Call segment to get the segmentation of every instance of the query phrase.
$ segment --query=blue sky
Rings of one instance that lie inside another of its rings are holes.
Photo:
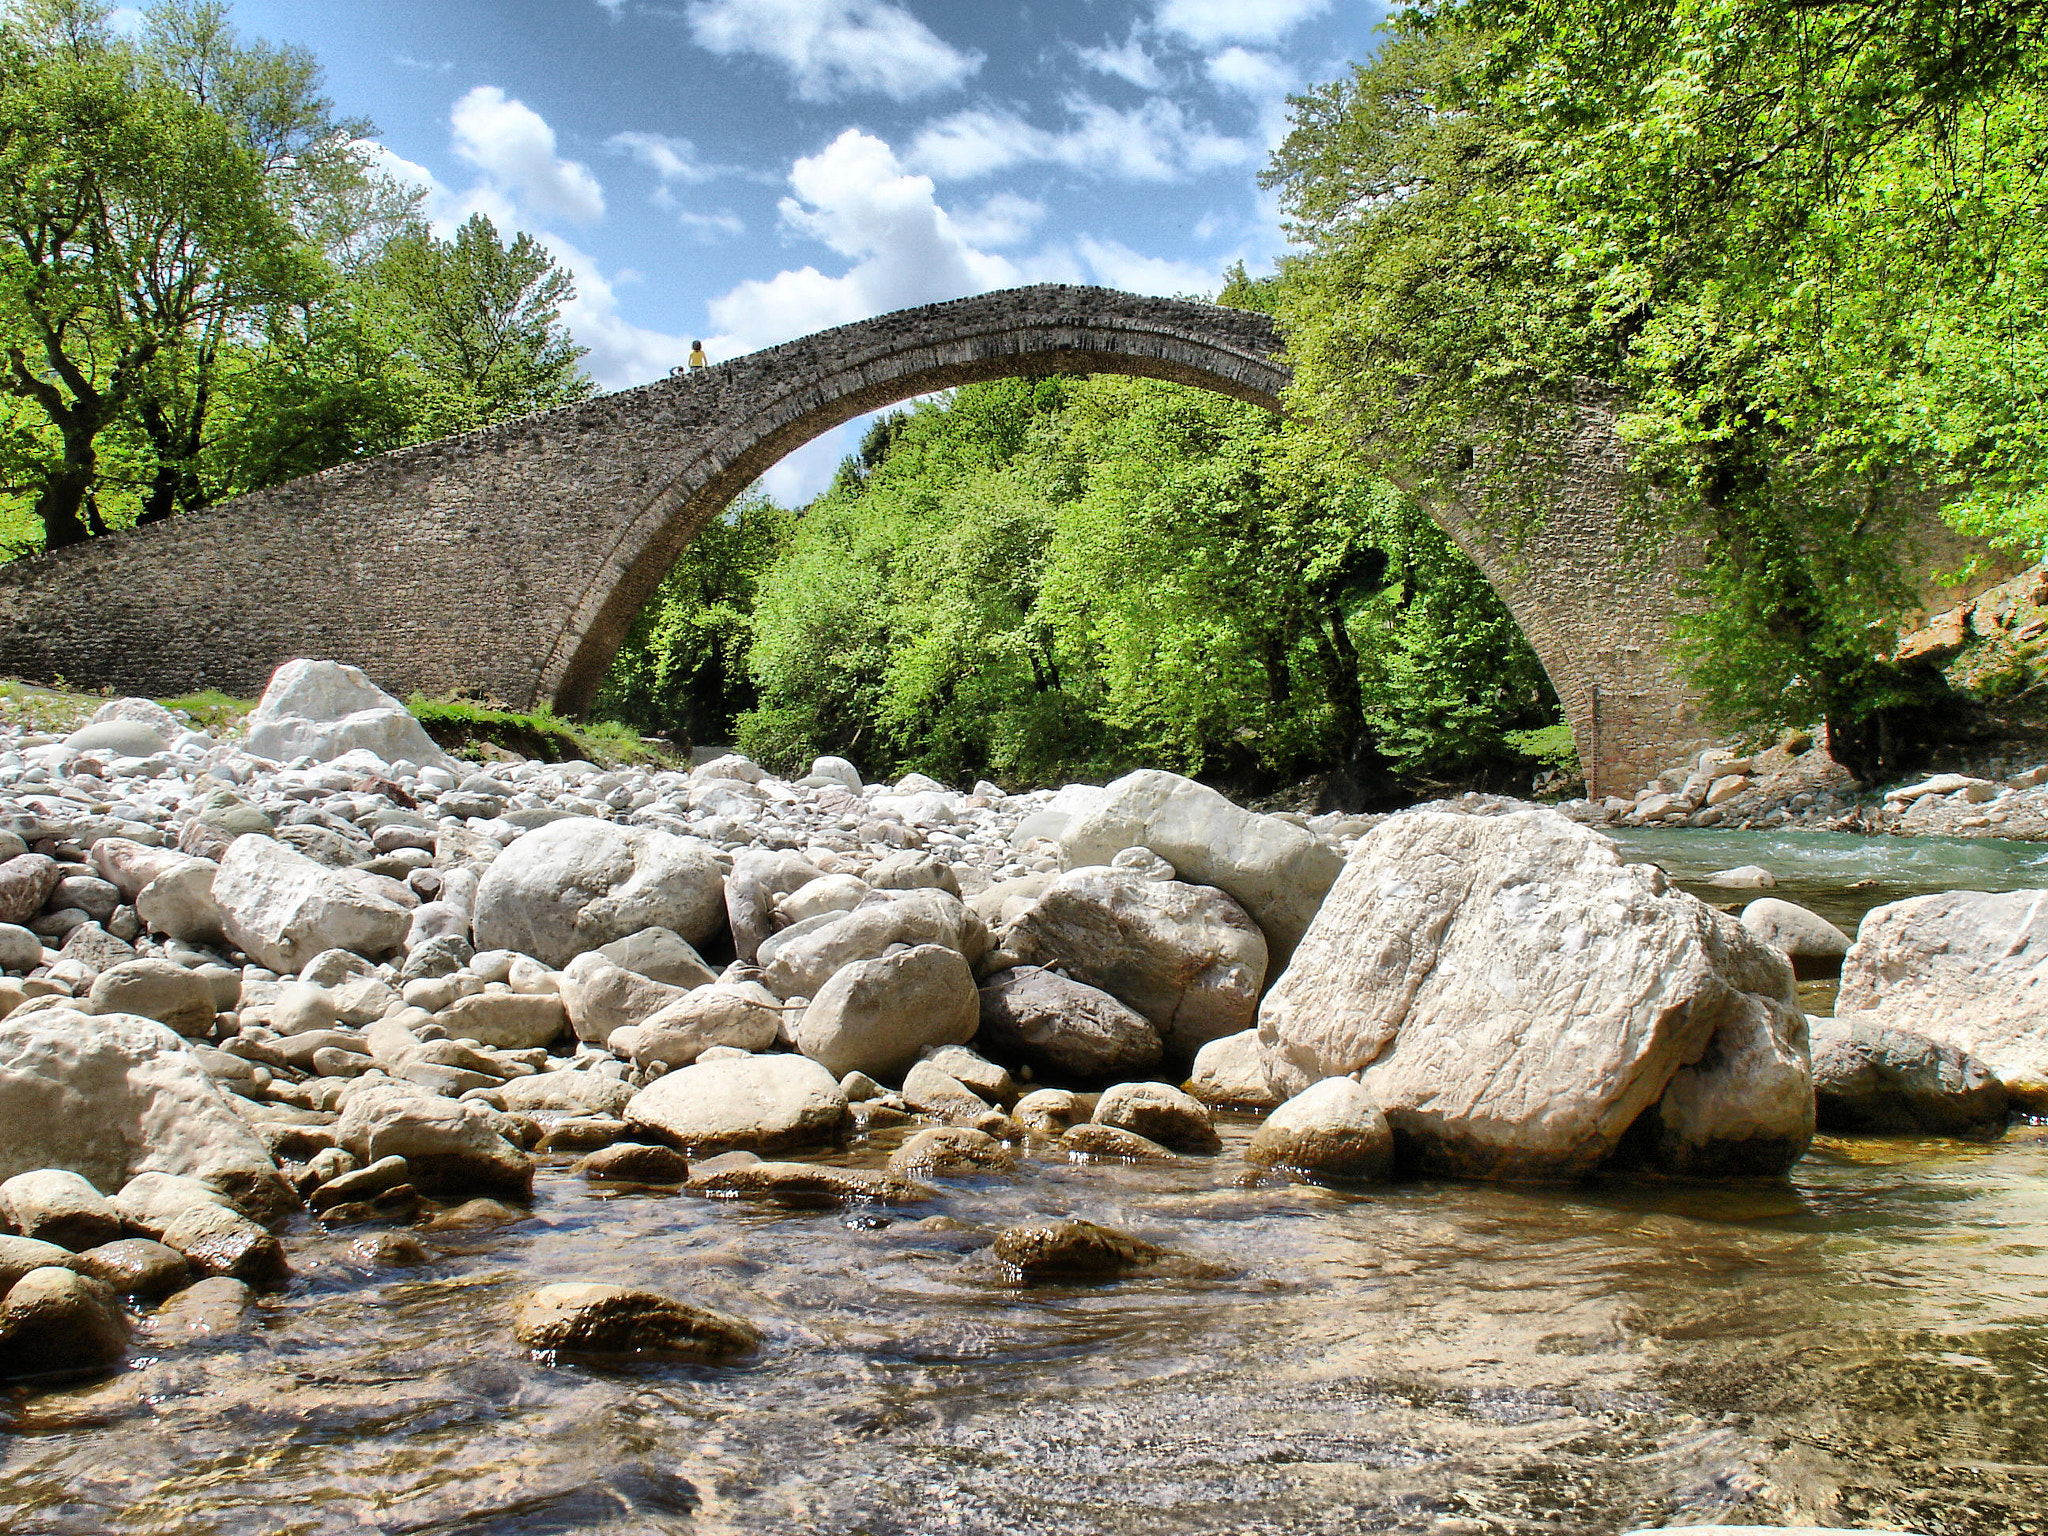
[[[566,315],[600,384],[614,389],[660,377],[701,337],[715,360],[889,310],[1032,281],[1090,282],[1145,292],[1212,292],[1230,261],[1265,270],[1283,245],[1274,208],[1255,176],[1285,128],[1285,94],[1339,73],[1373,46],[1379,0],[1033,0],[1025,4],[926,0],[232,0],[241,32],[311,48],[341,113],[371,119],[388,168],[428,188],[428,213],[447,229],[475,210],[542,238],[574,273],[580,292]],[[766,478],[769,491],[787,502],[815,494],[862,425],[854,422],[796,452]]]

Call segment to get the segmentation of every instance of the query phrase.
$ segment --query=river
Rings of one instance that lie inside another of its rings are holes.
[[[1222,1156],[1140,1168],[1033,1159],[1020,1176],[954,1182],[928,1207],[777,1214],[662,1193],[601,1193],[550,1166],[524,1218],[484,1230],[424,1231],[425,1266],[377,1268],[354,1232],[293,1234],[297,1277],[246,1334],[135,1361],[113,1380],[5,1399],[0,1531],[300,1534],[345,1531],[541,1536],[559,1532],[1083,1533],[1608,1532],[1667,1522],[1894,1524],[1940,1536],[2048,1529],[2048,1130],[2018,1125],[2000,1145],[1823,1139],[1782,1186],[1714,1188],[1617,1181],[1557,1189],[1430,1183],[1338,1191],[1250,1172],[1240,1153],[1255,1121],[1228,1117]],[[2028,884],[2040,846],[1689,832],[1630,834],[1630,848],[1688,881],[1727,864],[1764,863],[1787,895],[1842,913],[1918,889]],[[510,1340],[510,1309],[529,1286],[570,1277],[638,1284],[752,1317],[769,1341],[751,1364],[603,1372],[530,1361]],[[1115,1224],[1210,1265],[1206,1277],[1018,1288],[986,1254],[1002,1225],[1071,1214]],[[839,1160],[878,1166],[893,1141],[884,1136]]]

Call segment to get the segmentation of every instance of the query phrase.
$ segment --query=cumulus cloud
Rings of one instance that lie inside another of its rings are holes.
[[[558,156],[554,131],[540,115],[496,86],[477,86],[456,102],[451,118],[456,153],[490,177],[507,194],[542,218],[559,217],[577,224],[592,224],[603,216],[605,207],[601,185],[584,165]]]
[[[984,55],[950,46],[903,7],[881,0],[694,0],[686,12],[695,42],[717,54],[750,53],[785,66],[803,99],[822,100],[859,92],[879,93],[900,101],[958,86],[979,69]]]
[[[1144,256],[1115,241],[1083,236],[1075,244],[1098,284],[1133,292],[1160,295],[1213,294],[1220,286],[1220,272],[1197,263]]]
[[[1253,143],[1219,134],[1205,125],[1190,121],[1178,103],[1157,95],[1126,111],[1079,96],[1066,101],[1069,125],[1057,131],[1036,127],[1012,112],[973,107],[926,126],[913,141],[907,157],[911,164],[945,180],[969,179],[1029,163],[1054,163],[1092,174],[1147,181],[1171,181],[1218,168],[1251,163],[1260,153]]]
[[[654,172],[665,186],[672,183],[698,184],[712,179],[718,172],[697,162],[695,147],[689,140],[656,133],[640,132],[621,132],[606,141],[606,147],[628,155]]]
[[[1331,0],[1160,0],[1155,16],[1156,24],[1163,30],[1177,34],[1203,48],[1229,42],[1273,42],[1300,23],[1327,10]]]
[[[954,227],[963,239],[977,246],[1004,246],[1016,244],[1030,234],[1047,212],[1045,204],[1012,193],[1000,192],[990,196],[979,207],[953,214]]]
[[[1078,56],[1086,66],[1099,72],[1121,78],[1142,89],[1157,90],[1163,83],[1163,74],[1157,62],[1133,36],[1120,46],[1077,49]]]
[[[1020,269],[1008,259],[977,249],[951,215],[937,203],[932,179],[908,172],[885,141],[850,128],[818,154],[797,160],[789,178],[794,195],[781,200],[780,214],[786,228],[819,241],[853,265],[835,277],[808,266],[741,283],[709,303],[709,312],[726,356],[880,313],[1011,285],[1020,280]]]

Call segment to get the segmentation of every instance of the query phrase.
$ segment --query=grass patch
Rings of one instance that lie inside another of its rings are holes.
[[[0,681],[0,722],[25,726],[31,731],[46,734],[67,734],[86,723],[104,700],[102,695],[82,693],[58,685],[46,687],[9,679]]]
[[[234,698],[213,689],[182,696],[158,700],[165,708],[189,716],[197,729],[216,735],[239,725],[256,706],[256,700]]]
[[[553,762],[581,759],[608,766],[626,763],[672,766],[674,760],[643,740],[633,728],[614,721],[577,725],[545,707],[529,712],[502,711],[470,700],[452,698],[432,699],[414,694],[407,705],[437,744],[447,751],[474,755],[477,748],[492,747],[530,759]]]

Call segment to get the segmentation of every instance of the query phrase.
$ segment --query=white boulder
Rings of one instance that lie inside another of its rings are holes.
[[[671,929],[694,945],[716,931],[724,921],[723,870],[708,845],[660,831],[577,816],[555,821],[517,837],[483,873],[475,898],[472,926],[477,949],[508,948],[558,968],[580,955],[653,926]]]
[[[335,948],[374,958],[399,949],[412,923],[410,910],[368,884],[372,877],[331,869],[262,834],[244,834],[229,845],[212,880],[212,899],[220,911],[225,935],[259,963],[282,974],[293,974],[321,952]]]
[[[155,1021],[123,1014],[91,1015],[65,1008],[10,1015],[0,1022],[0,1178],[44,1168],[68,1168],[102,1190],[117,1190],[139,1172],[157,1172],[197,1178],[261,1216],[297,1206],[267,1150],[177,1034]]]
[[[1159,770],[1140,770],[1110,783],[1101,803],[1069,823],[1057,836],[1068,868],[1108,863],[1122,849],[1141,845],[1169,862],[1184,880],[1219,887],[1245,908],[1264,931],[1274,963],[1284,966],[1342,867],[1342,858],[1305,830],[1289,822],[1244,810],[1216,791],[1187,778]]]
[[[1811,1132],[1812,1094],[1804,1028],[1787,962],[1728,917],[1671,886],[1655,866],[1624,864],[1613,842],[1551,811],[1530,809],[1494,815],[1415,811],[1391,817],[1361,838],[1292,963],[1260,1005],[1259,1030],[1275,1085],[1295,1091],[1323,1078],[1356,1073],[1388,1118],[1404,1154],[1431,1171],[1486,1177],[1554,1179],[1582,1175],[1611,1157],[1635,1122],[1671,1095],[1651,1159],[1673,1172],[1780,1172],[1803,1153]]]
[[[1868,1024],[1912,1032],[1980,1059],[2003,1081],[2019,1107],[2030,1112],[2048,1111],[2048,889],[1995,893],[1956,891],[1911,898],[1867,912],[1844,962],[1837,1008],[1842,1015],[1857,1014]]]
[[[283,663],[272,676],[259,703],[247,720],[247,750],[283,762],[305,755],[323,763],[355,750],[367,751],[386,764],[407,760],[416,765],[449,767],[449,760],[400,701],[376,686],[359,668],[335,661],[298,659]]]

